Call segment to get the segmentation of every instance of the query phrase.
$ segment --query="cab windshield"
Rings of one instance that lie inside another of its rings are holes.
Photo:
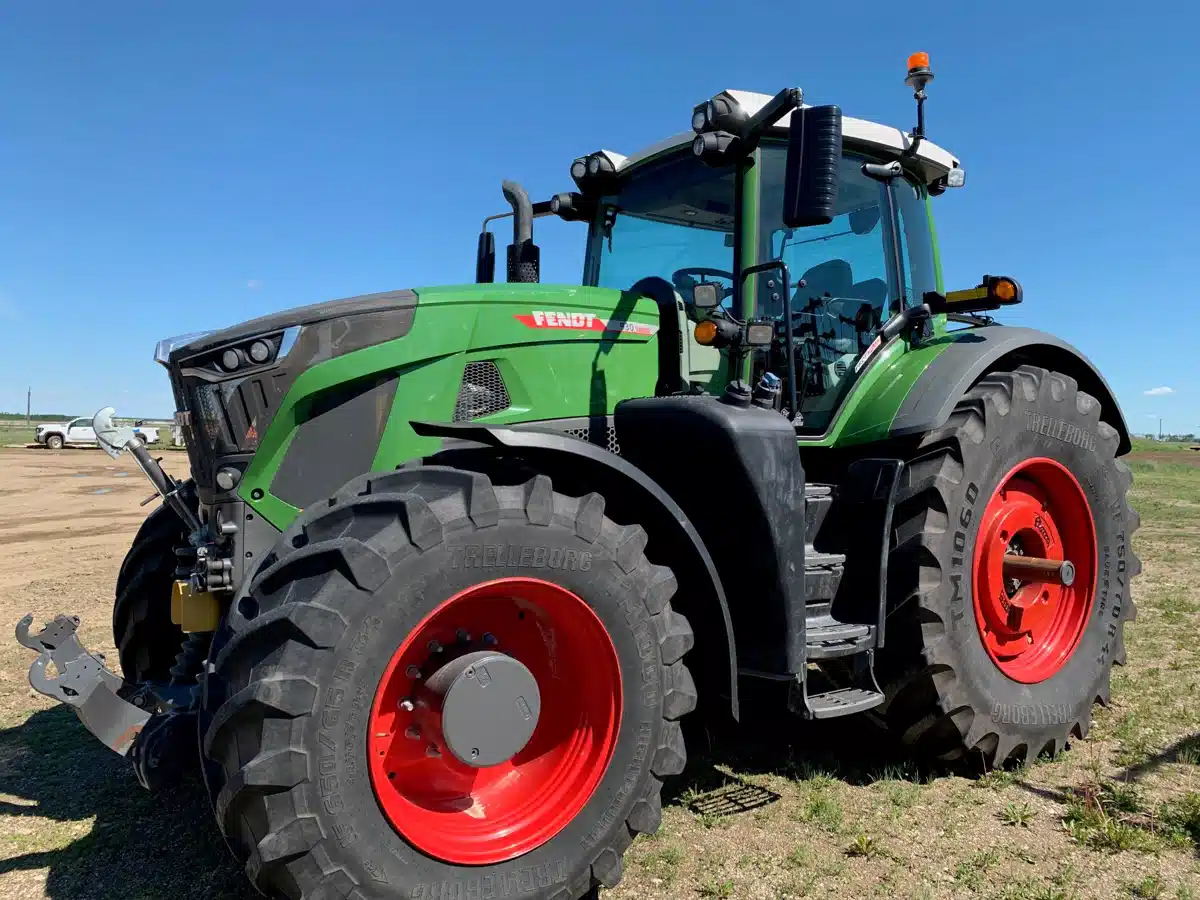
[[[679,154],[645,165],[604,208],[605,222],[598,236],[601,245],[593,251],[599,265],[595,285],[625,290],[644,278],[658,276],[673,284],[687,304],[690,300],[690,285],[699,280],[722,280],[727,286],[732,284],[734,216],[734,170],[706,167],[689,151],[684,155]],[[725,274],[704,276],[702,269]]]
[[[924,292],[936,289],[933,251],[923,189],[901,178],[888,185],[866,176],[861,169],[867,158],[847,152],[841,161],[838,198],[833,220],[827,225],[787,230],[781,221],[787,147],[781,144],[766,144],[760,154],[759,256],[762,260],[782,258],[790,273],[798,391],[804,431],[824,431],[854,378],[856,362],[875,337],[881,324],[902,308],[920,302]],[[760,277],[756,299],[756,315],[782,319],[784,306],[780,293]],[[898,252],[894,231],[898,227],[901,236]]]
[[[855,377],[855,364],[885,321],[905,305],[919,303],[924,292],[936,289],[934,255],[923,187],[899,178],[889,186],[862,173],[867,158],[846,152],[842,160],[837,210],[830,225],[791,230],[781,224],[786,146],[765,142],[756,156],[758,259],[743,259],[743,265],[782,258],[790,273],[797,392],[804,432],[824,431]],[[711,169],[687,151],[642,166],[603,207],[602,219],[593,230],[588,283],[625,291],[644,277],[659,276],[672,284],[684,302],[688,320],[696,318],[690,302],[694,283],[713,280],[732,287],[734,228],[735,169]],[[784,305],[778,280],[760,274],[754,298],[746,298],[747,314],[774,319],[782,327]],[[782,339],[758,362],[782,377],[788,368]]]

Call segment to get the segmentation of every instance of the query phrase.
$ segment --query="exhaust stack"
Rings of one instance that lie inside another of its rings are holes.
[[[507,247],[507,281],[511,283],[537,283],[540,278],[540,250],[533,242],[533,209],[527,193],[521,185],[515,182],[505,180],[502,184],[502,190],[513,211],[513,243]]]

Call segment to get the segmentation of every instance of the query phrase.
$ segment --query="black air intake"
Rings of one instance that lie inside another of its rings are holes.
[[[453,416],[454,422],[474,420],[507,409],[512,403],[500,372],[495,363],[488,361],[467,363],[465,369]]]

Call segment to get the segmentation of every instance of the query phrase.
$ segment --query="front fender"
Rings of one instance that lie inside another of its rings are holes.
[[[606,512],[622,523],[638,521],[652,538],[648,550],[653,559],[657,550],[667,553],[680,586],[676,608],[690,619],[701,652],[716,652],[717,632],[723,632],[728,665],[728,687],[733,719],[739,718],[736,645],[727,600],[717,569],[696,528],[675,501],[644,472],[622,458],[589,443],[560,433],[467,423],[410,422],[417,435],[442,438],[515,453],[566,489],[582,492],[596,490],[606,498]],[[425,460],[431,462],[460,448],[450,447]],[[702,661],[700,668],[707,668],[707,661]]]
[[[890,427],[889,436],[896,437],[925,433],[944,424],[963,395],[986,374],[996,371],[1008,371],[1027,364],[1041,366],[1074,378],[1082,389],[1101,402],[1102,418],[1119,432],[1118,456],[1128,453],[1131,445],[1127,424],[1112,390],[1094,365],[1076,348],[1052,335],[1034,329],[1010,326],[987,326],[955,332],[954,341],[935,357],[913,384],[898,409]]]

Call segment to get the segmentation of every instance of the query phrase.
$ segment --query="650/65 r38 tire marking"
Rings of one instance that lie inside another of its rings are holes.
[[[541,474],[521,484],[497,485],[479,472],[420,466],[360,477],[298,518],[233,605],[226,627],[215,637],[204,714],[205,776],[222,832],[260,891],[296,900],[343,896],[358,900],[510,897],[522,900],[577,900],[594,885],[615,886],[621,878],[623,855],[637,833],[658,830],[662,778],[681,772],[686,758],[678,719],[696,706],[695,686],[681,659],[694,641],[687,620],[670,607],[677,581],[669,568],[646,560],[647,532],[606,518],[602,496],[566,497]],[[480,673],[468,674],[463,662],[488,656],[531,709],[527,687],[536,681],[540,718],[528,740],[451,728],[459,696],[479,696]],[[515,789],[471,764],[473,748],[490,761],[499,747],[508,749],[507,770],[544,785],[544,791]],[[418,680],[443,701],[421,710]],[[565,779],[577,796],[561,795],[556,779]]]

